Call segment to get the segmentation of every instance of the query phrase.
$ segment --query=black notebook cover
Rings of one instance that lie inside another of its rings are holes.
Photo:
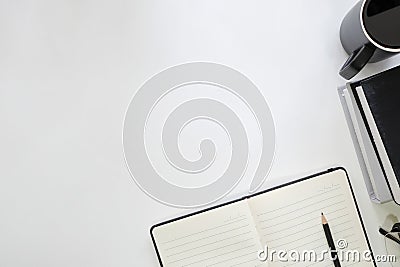
[[[357,84],[355,86],[361,85],[373,116],[380,135],[384,145],[398,182],[400,183],[400,66],[361,81]],[[357,100],[360,109],[362,110],[361,106]],[[370,133],[371,141],[373,139]]]

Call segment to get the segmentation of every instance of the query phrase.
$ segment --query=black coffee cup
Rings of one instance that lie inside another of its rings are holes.
[[[340,30],[340,37],[342,45],[345,50],[349,55],[349,57],[340,70],[339,74],[346,79],[350,79],[356,75],[366,64],[380,61],[390,57],[400,52],[400,0],[362,0],[357,3],[347,14],[342,22]]]

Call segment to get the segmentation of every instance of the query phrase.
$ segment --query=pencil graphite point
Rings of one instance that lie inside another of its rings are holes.
[[[322,224],[327,224],[327,220],[324,214],[321,212],[321,218]]]

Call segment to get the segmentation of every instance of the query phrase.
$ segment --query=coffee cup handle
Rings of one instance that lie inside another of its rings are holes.
[[[365,44],[361,47],[353,52],[346,61],[340,70],[339,73],[342,77],[348,80],[349,80],[359,73],[362,68],[367,64],[373,55],[376,49],[376,47],[368,43],[369,44]]]

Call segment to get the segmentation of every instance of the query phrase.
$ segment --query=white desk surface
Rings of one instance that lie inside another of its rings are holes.
[[[230,66],[247,75],[265,95],[275,119],[277,140],[275,161],[264,189],[332,166],[344,166],[349,172],[375,254],[384,253],[384,242],[376,230],[388,212],[400,212],[394,204],[376,205],[369,200],[336,90],[344,81],[336,74],[347,56],[340,46],[339,29],[341,19],[355,2],[342,0],[266,1],[146,1],[118,1],[1,1],[0,9],[0,266],[158,266],[149,235],[149,227],[154,223],[189,211],[162,205],[143,194],[130,177],[123,158],[121,136],[124,112],[132,96],[144,81],[166,67],[190,61],[210,61]],[[357,79],[400,63],[398,56],[382,63],[369,65]],[[235,194],[245,194],[239,185]]]

